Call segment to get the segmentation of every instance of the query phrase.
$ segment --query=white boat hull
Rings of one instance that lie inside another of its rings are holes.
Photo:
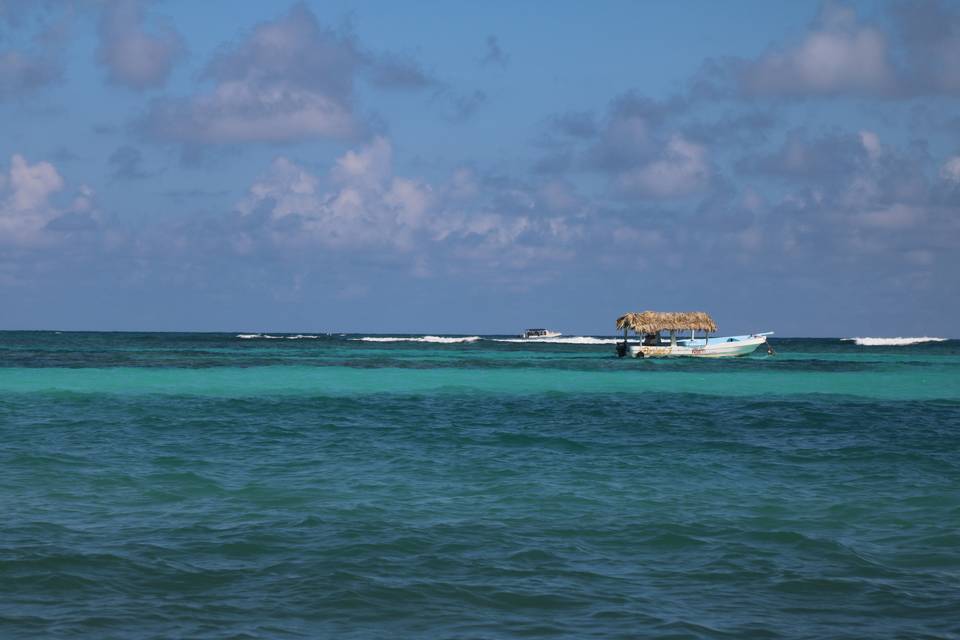
[[[703,357],[708,358],[744,356],[752,353],[759,347],[767,342],[766,335],[756,335],[714,338],[706,342],[702,340],[690,341],[679,341],[674,345],[629,345],[629,352],[632,357]]]
[[[537,335],[522,335],[521,338],[534,341],[540,339],[551,339],[561,337],[563,333],[557,332],[553,332],[549,331],[545,333]]]

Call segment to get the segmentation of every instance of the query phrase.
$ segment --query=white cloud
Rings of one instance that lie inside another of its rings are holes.
[[[878,134],[871,131],[863,130],[859,132],[860,142],[871,160],[875,160],[881,156],[883,151]]]
[[[384,180],[392,172],[392,146],[386,138],[378,136],[369,144],[358,151],[350,150],[337,160],[333,173],[334,177],[341,182],[374,185]]]
[[[577,195],[574,188],[568,182],[557,180],[551,180],[541,187],[538,192],[538,197],[550,210],[557,211],[572,211],[584,206],[581,200]]]
[[[0,101],[20,98],[62,80],[64,68],[64,50],[67,43],[76,7],[73,2],[42,2],[34,0],[0,0],[0,77]]]
[[[50,196],[63,188],[63,180],[54,166],[47,162],[39,162],[31,166],[24,157],[18,154],[12,157],[8,183],[9,187],[12,192],[10,199],[13,209],[21,211],[36,211],[46,207]]]
[[[50,163],[42,161],[32,164],[21,155],[16,154],[11,157],[9,172],[0,174],[0,246],[15,246],[21,248],[38,248],[51,246],[74,236],[75,232],[91,231],[98,228],[101,221],[94,190],[86,184],[81,185],[69,200],[61,196],[66,184],[56,167]]]
[[[501,188],[496,195],[478,187],[476,176],[468,168],[456,171],[448,184],[437,187],[415,178],[394,175],[392,144],[380,136],[359,149],[348,151],[335,161],[328,175],[320,178],[284,156],[274,160],[269,172],[250,187],[247,197],[236,206],[244,217],[265,216],[269,224],[259,232],[268,241],[285,245],[318,245],[331,249],[384,249],[402,254],[421,254],[431,248],[448,251],[458,258],[473,260],[504,260],[503,264],[518,265],[530,259],[555,257],[566,251],[565,245],[577,236],[577,230],[564,217],[551,213],[558,197],[566,208],[576,197],[550,186],[525,192],[520,200],[516,188]],[[512,211],[497,211],[487,200],[511,202],[523,200],[531,204]],[[247,236],[235,244],[246,251],[259,239]],[[423,259],[415,264],[421,276],[428,271]],[[543,203],[542,216],[535,210]],[[502,253],[512,254],[507,261]]]
[[[901,35],[904,45],[902,53],[908,70],[903,79],[907,96],[911,93],[943,94],[954,95],[960,91],[960,65],[956,64],[960,56],[960,9],[956,2],[946,2],[939,0],[931,0],[923,2],[902,2],[894,4],[892,8],[893,21]]]
[[[945,161],[940,170],[940,176],[945,180],[956,183],[960,183],[960,156],[952,156]]]
[[[64,181],[55,167],[47,162],[40,162],[31,165],[23,156],[17,154],[12,156],[8,175],[0,187],[0,244],[33,244],[39,240],[39,234],[47,223],[58,215],[58,211],[51,202],[51,197],[64,188]]]
[[[390,187],[383,196],[383,201],[397,212],[396,222],[400,225],[411,228],[417,228],[423,223],[432,199],[431,189],[413,180],[402,178],[395,178],[392,182]]]
[[[78,193],[74,198],[71,205],[72,210],[79,213],[88,213],[94,210],[96,193],[92,188],[84,184],[78,189]]]
[[[827,3],[817,23],[794,45],[771,50],[756,60],[745,65],[740,73],[743,87],[748,93],[764,95],[793,95],[874,94],[889,92],[895,84],[895,71],[891,64],[888,41],[880,29],[859,23],[853,10],[844,6]]]
[[[699,191],[706,187],[710,180],[711,172],[705,147],[690,141],[676,134],[668,142],[662,156],[658,159],[635,168],[620,173],[617,179],[618,186],[625,191],[638,193],[658,198],[668,198],[685,196]]]
[[[272,162],[269,174],[250,187],[248,197],[240,206],[240,212],[249,214],[261,203],[272,202],[271,215],[275,218],[281,218],[289,215],[313,210],[320,195],[318,191],[319,180],[301,167],[284,157],[278,157]]]
[[[0,100],[14,96],[50,84],[62,75],[59,68],[51,60],[17,51],[0,51]]]
[[[283,18],[259,25],[235,47],[223,50],[210,64],[205,75],[216,83],[213,90],[187,99],[168,99],[155,102],[141,125],[154,136],[189,143],[286,142],[312,137],[348,138],[360,129],[353,113],[353,85],[355,73],[364,60],[349,36],[321,27],[312,12],[303,4],[297,4]]]
[[[138,0],[112,0],[104,7],[99,29],[99,47],[97,53],[97,60],[105,66],[111,82],[139,90],[161,86],[165,83],[177,58],[183,54],[184,46],[181,36],[171,27],[157,27],[152,34],[144,29],[145,18],[142,2]]]
[[[414,180],[392,176],[392,146],[386,138],[378,137],[362,148],[349,151],[337,160],[325,182],[285,157],[275,158],[269,174],[250,187],[248,196],[238,207],[241,213],[250,214],[266,206],[273,220],[296,215],[303,225],[299,229],[307,235],[293,240],[312,240],[331,247],[377,245],[405,248],[410,245],[412,235],[420,228],[431,199],[430,187]]]
[[[857,214],[856,219],[865,226],[887,229],[901,229],[911,227],[920,223],[924,217],[924,210],[919,207],[901,203],[895,203],[884,207],[867,211]]]
[[[459,200],[468,200],[477,196],[480,190],[476,174],[472,169],[461,167],[454,171],[450,183],[447,187],[447,193],[452,199]]]

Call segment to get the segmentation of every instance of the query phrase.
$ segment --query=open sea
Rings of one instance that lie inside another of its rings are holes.
[[[489,337],[384,337],[351,335],[0,332],[0,638],[810,638],[960,638],[960,341],[865,345],[838,339],[772,339],[777,354],[722,360],[636,360],[615,358],[613,339],[581,338],[534,344]]]

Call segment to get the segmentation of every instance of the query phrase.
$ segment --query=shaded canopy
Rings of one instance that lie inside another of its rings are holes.
[[[696,330],[711,332],[717,331],[717,326],[713,319],[705,312],[666,312],[644,311],[640,313],[634,312],[627,313],[617,319],[616,325],[618,330],[628,329],[638,334],[651,333],[658,333],[664,330],[673,331]]]

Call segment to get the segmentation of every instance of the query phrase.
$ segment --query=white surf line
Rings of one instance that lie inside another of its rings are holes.
[[[407,342],[447,344],[464,343],[475,342],[481,340],[480,336],[457,337],[427,336],[417,337],[393,337],[367,336],[369,337],[351,338],[351,340],[358,341],[380,343]]]
[[[860,346],[905,346],[928,342],[939,342],[946,341],[946,338],[934,337],[895,337],[891,338],[877,337],[862,337],[848,338],[840,339],[843,341],[851,341]]]

